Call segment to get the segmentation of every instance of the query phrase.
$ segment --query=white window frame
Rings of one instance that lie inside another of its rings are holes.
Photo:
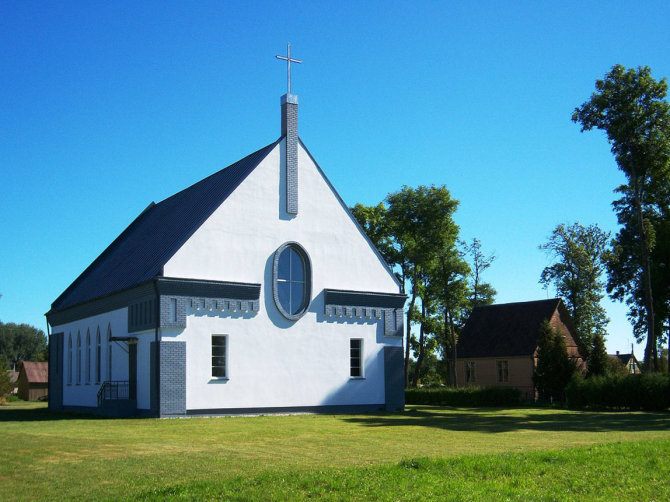
[[[81,384],[82,363],[81,354],[81,339],[80,330],[77,333],[77,348],[76,346],[77,351],[76,356],[77,356],[76,365],[76,384],[79,385]]]
[[[67,385],[72,385],[73,365],[73,351],[72,336],[71,331],[68,335],[68,350],[67,355],[68,359],[67,364],[68,372],[68,376]]]
[[[351,338],[349,345],[349,373],[350,379],[365,379],[364,348],[364,340],[360,338]],[[352,342],[359,342],[358,351],[359,351],[358,358],[359,360],[358,375],[353,375],[354,371],[353,361],[352,361],[354,357],[353,353],[354,347],[352,346]]]
[[[230,378],[229,365],[229,335],[225,334],[211,334],[210,353],[210,378],[213,380],[227,380]],[[224,354],[223,375],[214,375],[214,357],[221,357],[219,356],[214,356],[215,338],[222,338],[224,341]]]
[[[90,329],[87,329],[86,342],[86,351],[85,355],[86,365],[86,377],[85,382],[87,385],[91,383],[91,344]]]

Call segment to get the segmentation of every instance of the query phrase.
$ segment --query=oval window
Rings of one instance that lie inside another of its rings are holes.
[[[311,270],[308,256],[304,249],[296,243],[286,243],[276,251],[274,261],[274,271],[273,290],[275,302],[281,314],[291,320],[297,320],[305,313],[310,303],[311,289]]]

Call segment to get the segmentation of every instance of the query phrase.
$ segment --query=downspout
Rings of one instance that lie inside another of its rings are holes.
[[[156,317],[155,320],[155,364],[155,384],[156,408],[157,416],[160,417],[160,348],[159,350],[160,336],[159,330],[160,324],[160,296],[158,286],[158,278],[154,279],[155,299],[155,305],[156,303],[155,312]]]

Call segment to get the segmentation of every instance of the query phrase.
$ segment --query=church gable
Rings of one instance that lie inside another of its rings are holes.
[[[263,283],[273,254],[285,242],[298,242],[309,255],[314,271],[314,294],[325,288],[398,293],[399,288],[395,278],[355,221],[344,204],[303,145],[298,146],[297,159],[299,213],[290,215],[286,210],[286,178],[283,174],[285,141],[281,141],[226,200],[173,256],[164,267],[164,276],[215,280]]]

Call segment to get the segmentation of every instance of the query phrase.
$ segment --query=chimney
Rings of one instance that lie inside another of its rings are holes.
[[[298,147],[298,134],[297,130],[298,116],[298,96],[293,94],[286,94],[281,97],[281,133],[285,140],[285,160],[286,200],[286,213],[294,215],[298,215],[298,165],[297,161]]]

